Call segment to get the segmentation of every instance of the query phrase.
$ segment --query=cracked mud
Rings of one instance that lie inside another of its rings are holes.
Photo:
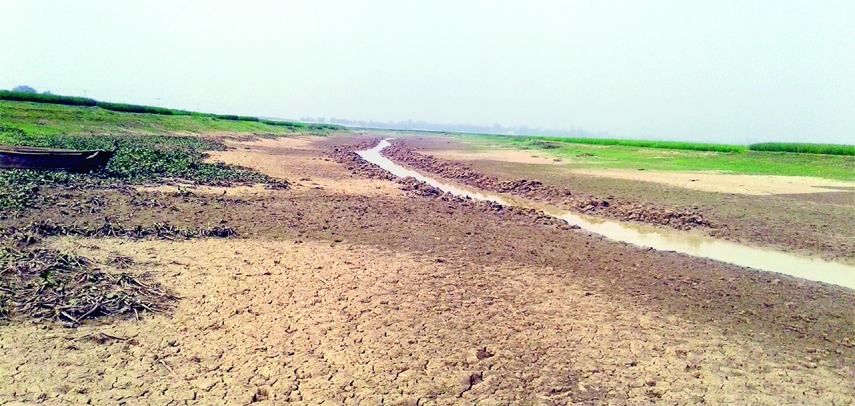
[[[146,272],[181,298],[172,313],[88,322],[73,330],[54,324],[11,321],[0,326],[0,403],[97,404],[405,404],[417,405],[476,404],[849,404],[855,396],[853,365],[855,358],[855,293],[850,290],[607,241],[527,211],[453,198],[411,181],[392,180],[350,154],[360,139],[308,139],[242,141],[213,159],[247,166],[293,182],[290,190],[201,190],[177,193],[162,188],[123,193],[107,190],[76,191],[67,198],[83,201],[97,195],[101,211],[48,209],[40,215],[53,222],[98,224],[106,216],[124,220],[126,227],[167,221],[180,227],[228,224],[240,237],[183,240],[65,237],[44,238],[47,245],[103,262],[121,256],[133,271]],[[9,219],[7,227],[27,219]]]

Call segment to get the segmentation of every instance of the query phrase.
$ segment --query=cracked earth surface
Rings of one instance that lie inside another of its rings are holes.
[[[682,256],[639,249],[490,208],[404,193],[396,182],[355,178],[341,165],[326,159],[325,141],[285,140],[249,143],[214,157],[298,182],[293,190],[238,194],[246,203],[207,209],[235,224],[241,239],[200,239],[183,241],[63,238],[49,239],[50,246],[100,260],[115,252],[126,256],[181,297],[173,314],[141,314],[141,320],[102,320],[71,329],[51,324],[10,323],[0,326],[0,403],[93,404],[485,404],[850,404],[855,396],[853,365],[855,295],[851,291]],[[176,221],[199,221],[176,199],[180,211],[164,211]],[[168,203],[170,198],[155,190],[147,191]],[[207,199],[206,190],[193,199]]]

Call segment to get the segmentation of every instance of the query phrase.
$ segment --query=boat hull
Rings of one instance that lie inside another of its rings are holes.
[[[24,147],[0,147],[0,169],[60,170],[71,172],[87,172],[103,168],[113,155],[114,151],[94,150],[66,150]]]

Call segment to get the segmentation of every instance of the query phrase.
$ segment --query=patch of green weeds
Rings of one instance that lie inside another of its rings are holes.
[[[223,150],[227,147],[221,143],[194,137],[125,135],[95,136],[54,136],[30,135],[22,130],[6,126],[4,130],[5,143],[9,145],[86,150],[93,149],[116,150],[115,154],[106,167],[99,171],[86,174],[73,174],[60,171],[0,170],[0,211],[11,211],[18,212],[38,205],[40,199],[39,190],[45,186],[63,186],[69,188],[94,187],[108,187],[123,183],[157,183],[166,178],[177,178],[205,185],[227,186],[236,183],[241,184],[264,183],[277,188],[287,188],[288,183],[242,167],[220,163],[203,162],[206,156],[205,151]]]
[[[550,158],[558,158],[567,161],[567,166],[582,168],[595,168],[638,169],[668,171],[717,171],[729,173],[765,175],[802,176],[851,181],[855,179],[855,155],[832,155],[824,149],[815,149],[815,152],[826,151],[826,155],[818,153],[788,153],[747,150],[732,152],[705,150],[703,146],[667,149],[667,143],[654,147],[650,145],[636,146],[592,142],[585,144],[543,137],[530,137],[487,135],[458,134],[451,136],[467,144],[472,150],[530,150]],[[777,149],[783,151],[795,147],[785,146]]]

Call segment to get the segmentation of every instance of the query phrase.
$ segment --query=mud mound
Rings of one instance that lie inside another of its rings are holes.
[[[441,200],[449,203],[449,209],[453,210],[456,205],[463,205],[477,208],[482,211],[496,213],[505,218],[514,218],[518,222],[556,227],[562,229],[578,229],[578,226],[572,226],[563,221],[536,210],[502,205],[491,201],[476,201],[466,197],[460,197],[444,191],[412,177],[398,178],[374,164],[365,160],[353,151],[370,148],[379,141],[371,142],[333,149],[331,155],[340,158],[339,162],[346,164],[348,169],[355,175],[376,179],[394,180],[401,185],[400,189],[412,196],[423,197]]]
[[[431,197],[436,198],[441,197],[452,198],[460,200],[465,200],[445,192],[424,182],[418,180],[412,177],[406,177],[397,181],[401,186],[401,190],[407,191],[411,195],[423,197]]]
[[[567,189],[545,184],[535,180],[522,179],[510,181],[501,181],[497,178],[485,175],[474,170],[466,164],[447,161],[415,152],[399,141],[394,143],[382,151],[383,155],[407,166],[487,191],[513,195],[560,206],[576,212],[607,217],[623,221],[636,221],[686,230],[698,227],[717,228],[700,213],[691,209],[673,207],[667,208],[619,200],[611,196],[605,198],[594,196],[580,196]]]
[[[500,217],[513,220],[519,223],[555,227],[561,229],[577,229],[581,227],[574,225],[570,225],[565,221],[546,214],[535,209],[507,206],[491,201],[477,201],[467,197],[461,197],[445,192],[426,183],[411,177],[407,177],[396,181],[401,185],[401,189],[415,196],[432,198],[448,202],[451,208],[460,205],[476,208],[484,212],[490,212]]]

